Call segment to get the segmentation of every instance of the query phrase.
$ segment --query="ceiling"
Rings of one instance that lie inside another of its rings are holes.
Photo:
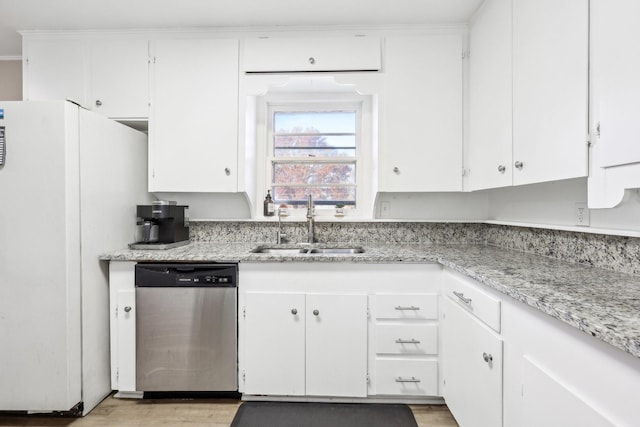
[[[466,22],[483,0],[178,0],[0,0],[0,58],[21,56],[21,38],[17,31],[26,30],[140,29],[235,27],[346,25],[350,26],[446,24]]]

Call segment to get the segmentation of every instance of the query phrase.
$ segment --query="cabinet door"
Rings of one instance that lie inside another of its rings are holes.
[[[560,427],[572,425],[584,427],[613,427],[617,425],[607,419],[605,415],[592,405],[584,401],[579,394],[574,392],[570,386],[562,383],[559,379],[555,378],[533,359],[525,356],[522,365],[522,371],[523,427],[537,427],[541,426],[554,427]]]
[[[305,299],[304,294],[248,292],[245,299],[245,350],[244,371],[245,386],[244,390],[245,394],[305,395]]]
[[[521,162],[522,166],[513,171],[513,181],[515,185],[541,182],[588,176],[586,137],[587,133],[588,57],[588,0],[513,0],[513,162]]]
[[[90,42],[89,47],[90,86],[89,107],[94,111],[112,118],[146,118],[148,114],[149,92],[149,64],[148,41],[144,39],[119,39],[115,40],[94,40]]]
[[[85,100],[85,41],[80,39],[62,39],[57,38],[51,39],[25,40],[24,45],[25,54],[24,75],[24,100],[62,100],[69,99],[81,105],[86,105]]]
[[[365,397],[367,392],[367,298],[365,294],[351,295],[334,295],[308,294],[306,302],[307,311],[306,316],[307,333],[306,344],[306,394],[317,396],[352,396]]]
[[[135,289],[133,290],[121,290],[117,292],[117,363],[117,377],[118,381],[117,388],[120,391],[136,391],[136,324]]]
[[[400,192],[425,191],[462,191],[462,185],[462,39],[460,35],[426,35],[422,36],[394,36],[386,38],[384,75],[385,82],[384,97],[380,106],[380,114],[383,119],[379,158],[380,164],[379,191]]]
[[[317,38],[307,37],[285,38],[265,38],[245,39],[243,45],[243,64],[245,72],[286,72],[309,71],[352,71],[379,70],[381,61],[380,39],[376,37],[353,36],[351,37],[325,37]]]
[[[600,137],[594,149],[594,167],[608,167],[640,162],[640,77],[640,43],[640,28],[637,24],[637,20],[640,15],[640,3],[636,0],[591,0],[592,79],[596,114],[599,123]]]
[[[468,181],[470,190],[476,190],[508,186],[512,185],[512,82],[511,49],[512,45],[511,22],[511,0],[487,0],[476,15],[470,27],[470,75],[469,94],[470,110],[469,116],[468,163],[469,170]]]
[[[502,426],[502,339],[456,303],[445,297],[445,308],[443,346],[444,397],[447,405],[460,425],[466,427]]]
[[[155,41],[149,128],[149,191],[200,192],[236,192],[237,185],[238,69],[238,41],[229,39],[195,40],[174,39]]]

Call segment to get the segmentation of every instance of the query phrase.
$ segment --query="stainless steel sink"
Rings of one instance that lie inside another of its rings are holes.
[[[260,246],[251,250],[252,253],[263,254],[280,255],[284,256],[289,255],[307,254],[320,255],[324,254],[329,255],[343,254],[348,255],[364,253],[364,249],[361,247],[336,247],[314,248],[300,248],[282,247]]]
[[[268,254],[289,255],[302,254],[307,252],[307,249],[303,248],[291,248],[269,247],[256,247],[251,252],[255,253],[264,254]]]
[[[342,248],[313,248],[309,250],[309,254],[357,254],[364,253],[364,249],[360,247],[346,247]]]

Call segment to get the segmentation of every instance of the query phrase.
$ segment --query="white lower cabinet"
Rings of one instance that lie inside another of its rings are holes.
[[[443,350],[443,393],[446,403],[461,427],[502,426],[503,352],[503,338],[476,315],[475,305],[486,306],[485,299],[490,299],[477,290],[472,297],[463,291],[462,285],[455,276],[445,275],[445,284],[443,332],[444,337]],[[452,293],[455,299],[451,298]]]
[[[374,333],[373,351],[375,355],[375,378],[372,394],[383,396],[439,396],[439,324],[440,276],[436,278],[416,277],[418,283],[422,282],[421,293],[415,293],[400,284],[394,287],[394,294],[378,293],[370,297],[374,320],[372,326]]]
[[[247,292],[243,309],[245,317],[244,326],[246,347],[244,363],[245,394],[332,396],[357,396],[362,397],[366,395],[367,352],[366,339],[366,294],[308,294],[276,292]]]
[[[444,270],[443,363],[443,394],[446,403],[460,426],[554,427],[577,426],[594,427],[625,426],[637,426],[638,414],[635,396],[640,395],[640,363],[637,358],[538,310],[451,270]]]
[[[240,263],[239,268],[239,374],[240,391],[247,395],[361,398],[376,396],[387,398],[438,396],[439,370],[439,304],[442,268],[434,264],[412,264],[408,265],[331,263],[328,269],[326,263]]]
[[[242,311],[244,316],[244,335],[245,349],[244,366],[245,394],[305,395],[305,295],[274,292],[247,292],[245,296],[244,306]]]
[[[110,262],[109,267],[110,305],[110,338],[111,370],[111,385],[113,390],[118,390],[122,392],[136,392],[136,327],[135,282],[135,262]]]

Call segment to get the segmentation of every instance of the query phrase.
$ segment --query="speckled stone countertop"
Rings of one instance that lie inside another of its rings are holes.
[[[105,254],[101,259],[114,261],[165,261],[196,262],[205,261],[228,262],[351,262],[374,263],[390,262],[421,263],[439,263],[478,281],[487,286],[554,317],[588,334],[640,358],[640,277],[500,248],[482,245],[404,244],[380,244],[362,245],[365,253],[349,255],[318,255],[308,254],[282,255],[258,254],[250,251],[259,244],[241,243],[213,243],[193,242],[187,246],[161,251],[123,250]]]

